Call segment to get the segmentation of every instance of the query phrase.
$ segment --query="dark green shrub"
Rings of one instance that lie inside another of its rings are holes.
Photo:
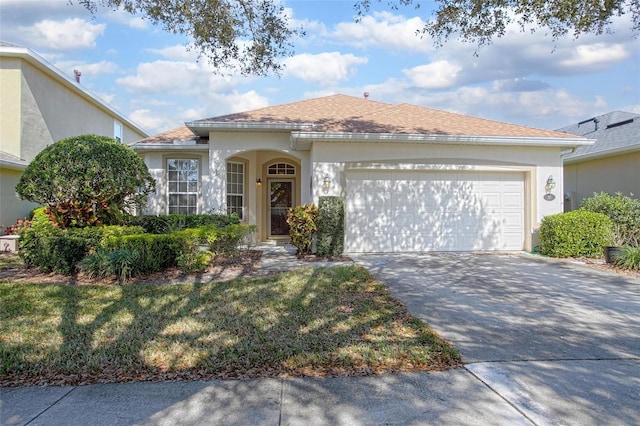
[[[138,234],[116,237],[110,237],[103,242],[102,247],[111,251],[121,249],[125,249],[133,253],[138,253],[139,257],[137,266],[134,270],[134,274],[157,272],[176,265],[177,258],[181,252],[181,248],[180,241],[172,234]]]
[[[105,278],[113,276],[121,283],[127,282],[131,277],[140,273],[138,265],[139,265],[140,255],[138,252],[124,248],[120,249],[110,249],[99,248],[94,253],[87,256],[78,264],[78,269],[86,273],[93,278]]]
[[[214,226],[221,228],[234,224],[241,223],[236,213],[230,215],[222,214],[181,215],[177,214],[152,216],[154,215],[148,215],[132,218],[131,224],[135,224],[143,227],[145,232],[155,234],[164,234],[191,228],[197,228],[207,226]]]
[[[544,217],[541,223],[539,234],[541,254],[553,257],[585,257],[598,258],[603,256],[603,247],[611,245],[611,221],[605,214],[590,212],[583,209]]]
[[[317,221],[318,211],[315,204],[298,206],[290,209],[287,216],[287,222],[290,228],[289,233],[292,243],[297,249],[299,255],[310,254],[312,250],[313,237],[317,230]]]
[[[622,248],[622,252],[618,254],[615,259],[615,264],[621,267],[628,269],[640,269],[640,247],[628,246]]]
[[[21,198],[44,205],[52,222],[61,228],[90,226],[100,224],[119,224],[126,216],[128,211],[145,204],[148,194],[154,190],[155,183],[141,157],[131,148],[112,138],[94,135],[82,135],[61,140],[47,147],[39,153],[27,167],[15,189]]]
[[[344,203],[342,198],[336,197],[323,196],[319,198],[318,215],[318,228],[316,238],[316,250],[318,255],[324,257],[331,257],[341,255],[344,250]]]
[[[603,192],[592,195],[594,196],[583,200],[581,207],[586,210],[599,213],[603,213],[611,219],[613,226],[613,244],[617,246],[631,245],[637,247],[640,242],[640,201],[624,195],[618,192],[615,196]]]
[[[75,272],[77,264],[92,250],[100,246],[107,237],[137,233],[141,231],[140,227],[102,226],[61,229],[52,225],[43,207],[35,211],[31,225],[21,230],[21,247],[19,253],[26,265],[37,267],[46,272],[54,272],[64,274],[70,274]]]

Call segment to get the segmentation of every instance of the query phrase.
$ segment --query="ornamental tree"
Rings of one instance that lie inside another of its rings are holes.
[[[432,17],[418,33],[429,34],[439,47],[450,38],[455,38],[482,46],[491,43],[493,39],[505,35],[508,24],[516,22],[522,31],[528,30],[532,31],[541,30],[550,35],[555,40],[568,34],[577,37],[584,34],[600,35],[611,31],[612,17],[626,15],[630,17],[631,30],[637,35],[640,31],[640,0],[453,0],[435,0],[433,5],[434,11]],[[386,0],[387,6],[395,10],[405,5],[419,9],[424,2],[417,0]],[[375,0],[358,0],[355,5],[358,19],[368,12]]]
[[[187,35],[191,41],[188,46],[194,49],[216,67],[216,71],[235,70],[244,75],[266,75],[272,72],[278,73],[282,67],[279,59],[293,54],[292,38],[304,34],[302,30],[291,28],[285,9],[280,1],[268,0],[69,0],[69,2],[81,4],[93,13],[97,13],[100,6],[115,9],[120,8],[131,14],[139,14],[146,19],[170,33]]]
[[[16,187],[16,191],[20,198],[45,205],[52,222],[62,228],[118,223],[120,217],[145,203],[149,193],[155,190],[155,183],[141,157],[129,147],[112,138],[94,135],[84,135],[65,139],[49,146],[39,153],[26,169]]]

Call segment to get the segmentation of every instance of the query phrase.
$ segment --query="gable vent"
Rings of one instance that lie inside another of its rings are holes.
[[[610,124],[606,126],[606,129],[608,129],[624,125],[632,123],[635,120],[632,118],[627,120],[626,120],[615,123]]]

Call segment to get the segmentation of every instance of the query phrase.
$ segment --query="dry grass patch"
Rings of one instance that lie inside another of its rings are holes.
[[[411,316],[400,302],[391,297],[386,287],[373,279],[366,270],[355,266],[327,268],[307,268],[263,278],[199,284],[106,286],[78,286],[47,284],[0,283],[0,385],[43,384],[75,384],[148,380],[173,380],[264,377],[354,375],[421,370],[441,370],[461,365],[457,351],[417,318]]]

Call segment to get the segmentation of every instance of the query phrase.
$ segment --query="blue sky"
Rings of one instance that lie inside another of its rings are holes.
[[[304,28],[307,35],[294,41],[295,56],[284,59],[286,68],[280,77],[247,77],[215,74],[212,66],[184,47],[188,41],[184,36],[168,34],[144,20],[119,11],[100,10],[95,17],[79,5],[69,5],[67,0],[0,0],[0,39],[31,49],[72,78],[74,68],[82,72],[81,84],[152,134],[178,127],[188,121],[337,93],[360,96],[367,91],[371,99],[392,103],[408,103],[541,128],[554,129],[612,110],[623,110],[640,113],[640,40],[631,34],[629,17],[616,18],[613,33],[601,36],[587,35],[574,40],[570,37],[554,42],[542,32],[520,32],[517,27],[510,28],[506,36],[479,50],[475,57],[476,45],[452,41],[437,50],[429,38],[419,38],[415,33],[431,15],[427,9],[401,8],[395,12],[383,7],[373,11],[358,23],[353,21],[355,0],[314,1],[282,0],[293,23]]]

